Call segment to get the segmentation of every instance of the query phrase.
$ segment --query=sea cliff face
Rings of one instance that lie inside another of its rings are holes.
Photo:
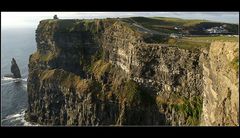
[[[239,47],[237,43],[214,42],[209,47],[191,50],[165,44],[153,43],[146,41],[145,35],[129,24],[118,19],[107,19],[99,20],[44,20],[40,22],[36,31],[37,51],[30,56],[29,63],[28,92],[29,107],[25,118],[30,121],[45,125],[201,125],[238,125],[237,116],[239,115],[238,104],[238,73],[231,63],[235,60]],[[225,68],[225,63],[230,68]],[[213,93],[221,93],[216,96]],[[217,117],[220,112],[221,117]]]
[[[203,106],[202,121],[202,125],[239,125],[239,84],[238,69],[236,65],[238,55],[239,47],[239,43],[235,42],[213,42],[210,47],[210,49],[208,52],[208,56],[206,56],[204,60],[207,60],[202,64],[203,68],[204,84],[203,95]]]

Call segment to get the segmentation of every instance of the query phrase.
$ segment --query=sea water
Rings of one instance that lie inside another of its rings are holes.
[[[28,106],[27,85],[28,70],[28,66],[29,56],[36,50],[35,33],[36,28],[10,28],[6,29],[1,27],[1,126],[16,126],[31,125],[31,123],[24,121],[24,115],[26,110]],[[22,77],[20,80],[18,80],[11,78],[5,77],[3,76],[7,74],[11,74],[10,67],[11,69],[11,61],[13,57],[15,58],[19,67]]]

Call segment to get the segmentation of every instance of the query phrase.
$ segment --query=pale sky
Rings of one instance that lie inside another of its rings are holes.
[[[32,28],[36,28],[40,20],[47,19],[52,19],[53,15],[57,14],[60,19],[90,19],[94,18],[123,17],[143,16],[146,17],[173,17],[187,19],[203,19],[207,20],[223,22],[230,23],[239,23],[239,12],[1,12],[1,27],[2,29],[9,28],[25,28],[23,27]]]

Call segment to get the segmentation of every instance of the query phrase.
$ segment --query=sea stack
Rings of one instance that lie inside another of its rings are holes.
[[[11,72],[13,73],[13,77],[16,78],[21,78],[21,76],[20,71],[15,59],[13,57],[11,63],[12,64],[11,67]]]

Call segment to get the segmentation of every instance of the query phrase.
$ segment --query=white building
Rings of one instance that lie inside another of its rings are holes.
[[[205,30],[207,32],[211,34],[224,33],[228,33],[228,31],[223,27],[225,26],[221,26],[217,27],[213,27]]]

